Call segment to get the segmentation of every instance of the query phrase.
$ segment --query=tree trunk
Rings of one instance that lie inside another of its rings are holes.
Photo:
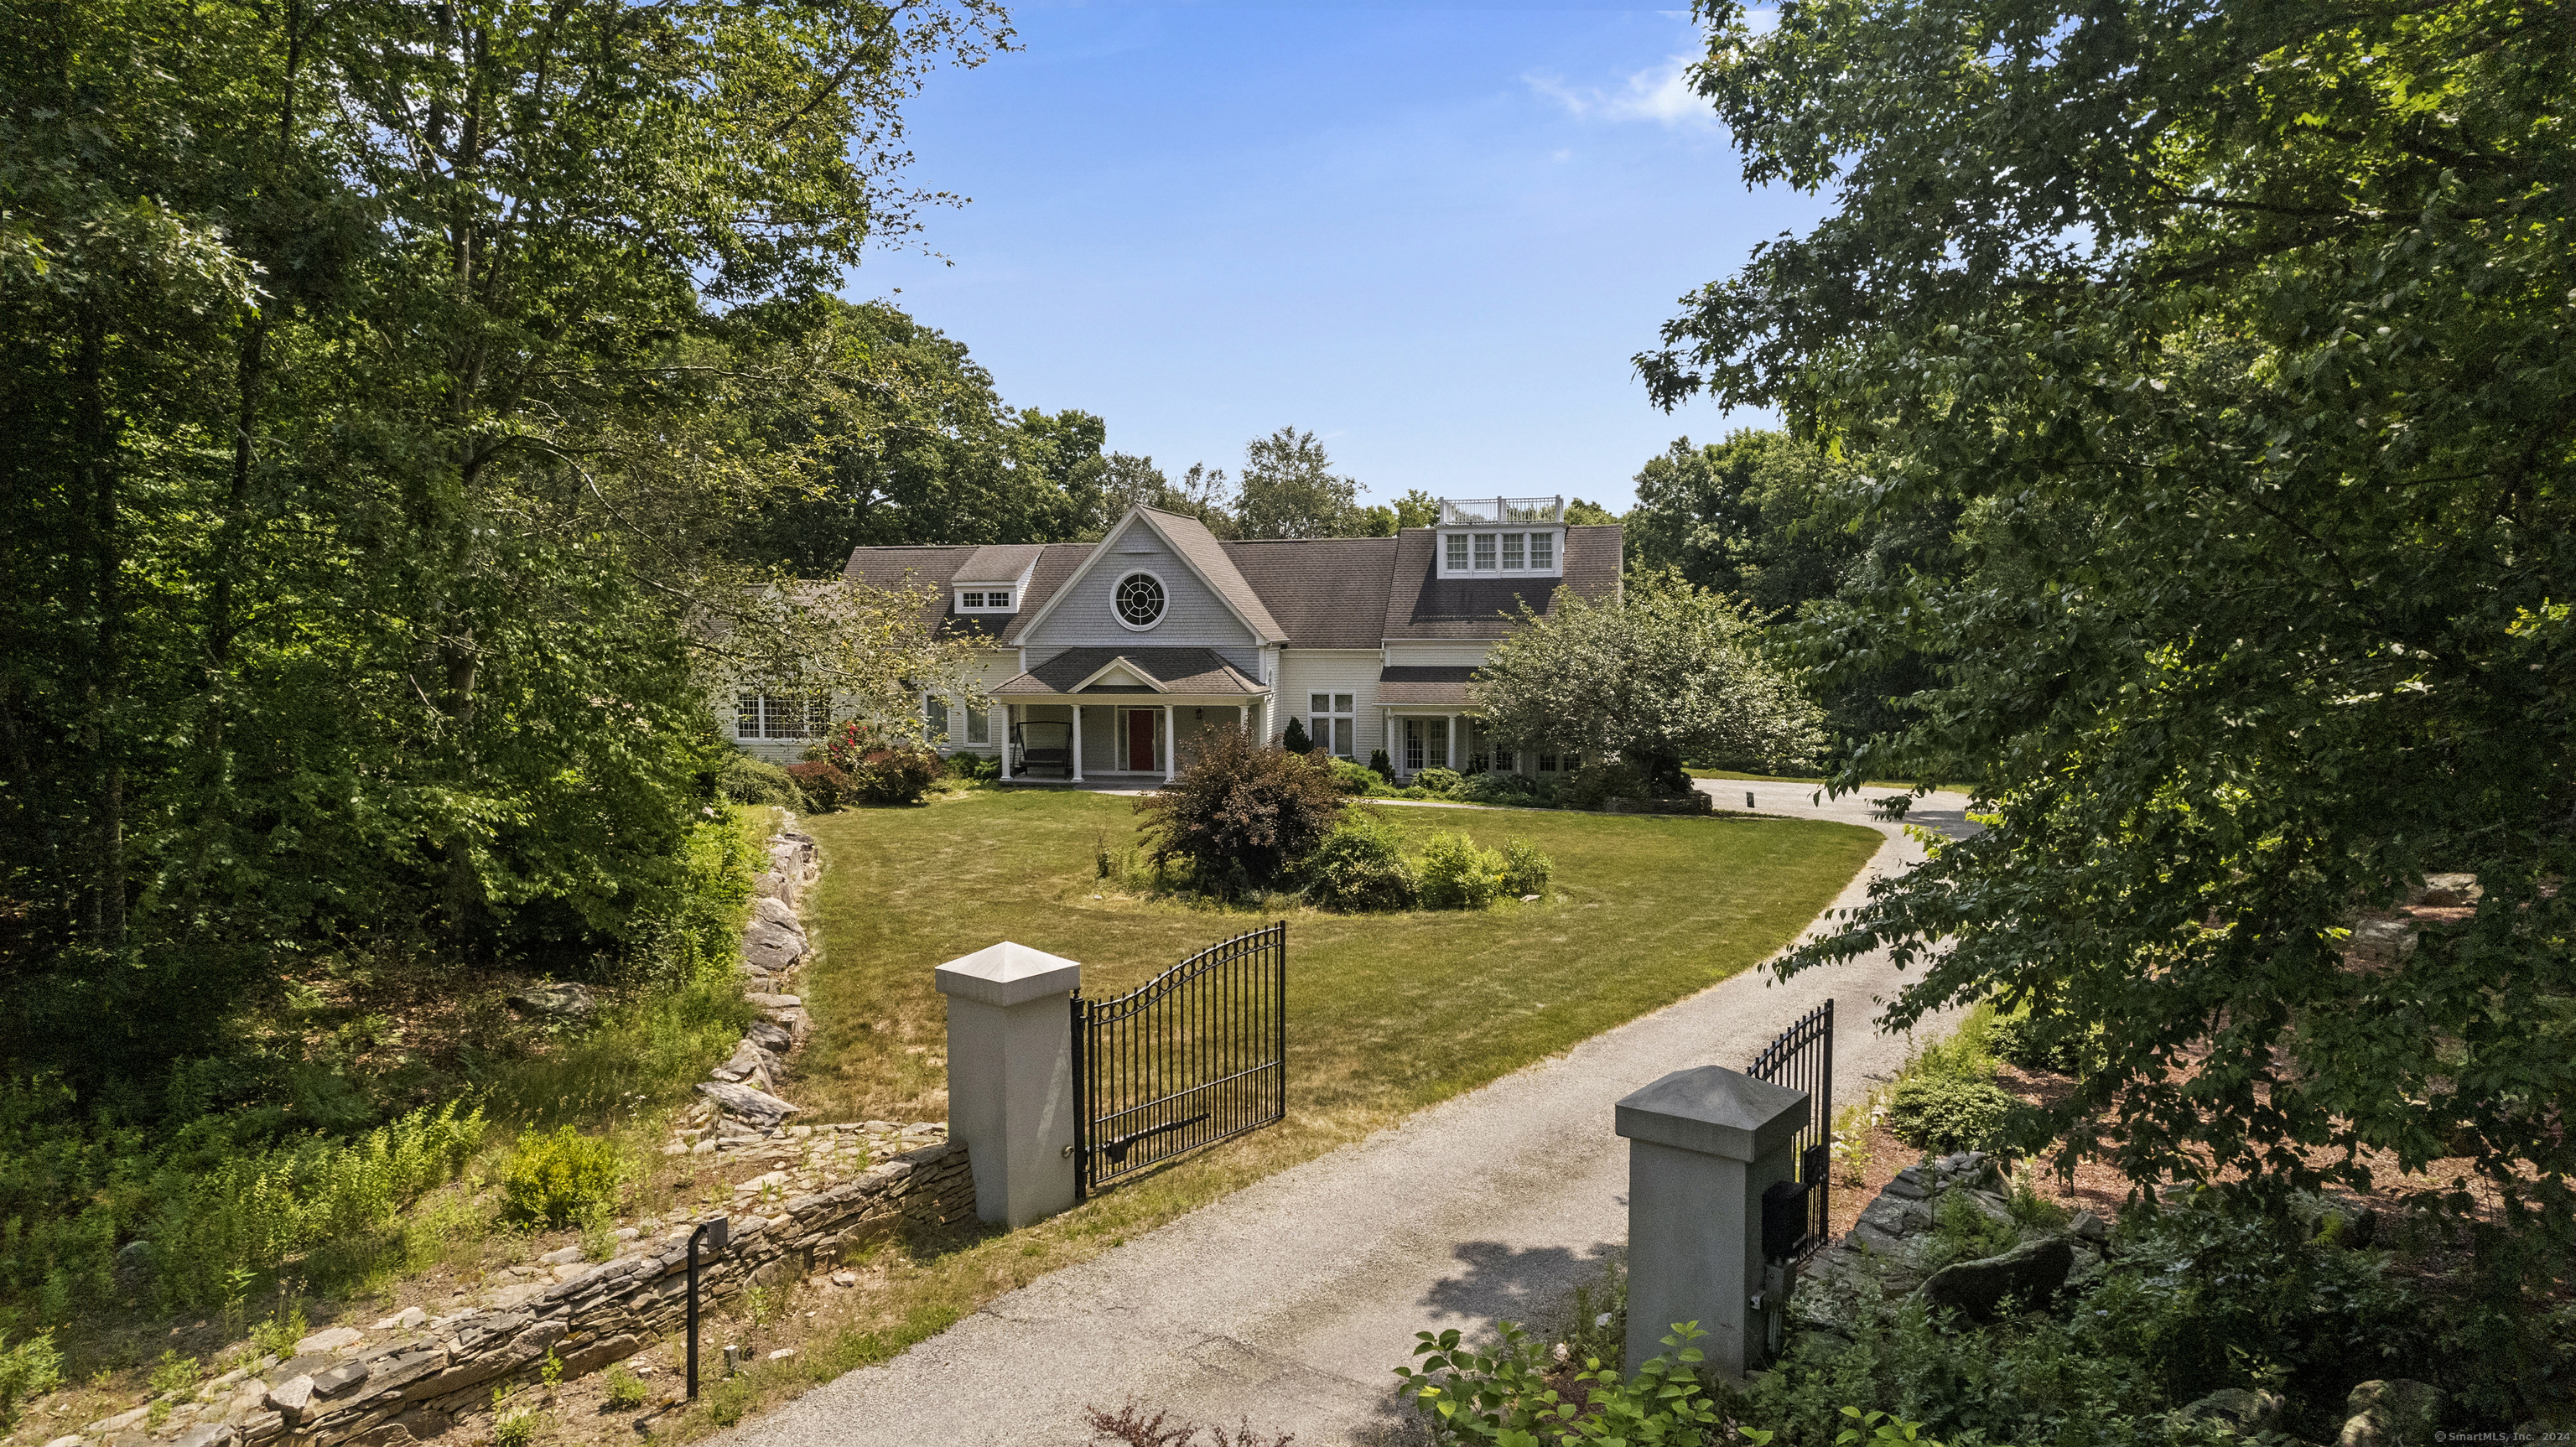
[[[93,307],[82,313],[74,369],[74,435],[80,494],[88,513],[86,529],[93,575],[92,607],[94,630],[86,692],[87,714],[81,734],[94,772],[93,876],[87,926],[94,946],[111,953],[122,949],[126,931],[126,876],[122,830],[123,771],[113,710],[122,688],[119,653],[122,643],[116,442],[104,392],[107,319]]]

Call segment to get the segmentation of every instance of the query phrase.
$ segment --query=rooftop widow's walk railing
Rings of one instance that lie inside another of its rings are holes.
[[[1564,516],[1564,499],[1560,496],[1550,497],[1443,500],[1440,520],[1442,526],[1488,526],[1562,523]]]

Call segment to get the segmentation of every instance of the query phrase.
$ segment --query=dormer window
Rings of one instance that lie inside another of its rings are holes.
[[[991,589],[968,589],[959,591],[956,604],[958,612],[1013,612],[1014,590],[1006,588]]]
[[[1439,524],[1439,576],[1444,578],[1557,576],[1560,572],[1559,530],[1564,522],[1562,498],[1496,498],[1442,502]]]

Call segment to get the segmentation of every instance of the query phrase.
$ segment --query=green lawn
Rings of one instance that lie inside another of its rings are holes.
[[[1134,842],[1134,799],[1096,794],[987,788],[949,794],[919,808],[850,810],[806,821],[826,853],[822,883],[806,903],[822,955],[799,978],[818,1027],[786,1092],[816,1120],[945,1118],[945,1015],[931,974],[938,964],[1006,938],[1083,962],[1088,993],[1122,992],[1209,943],[1280,916],[1289,919],[1289,1105],[1285,1122],[1178,1160],[1028,1229],[919,1241],[858,1260],[859,1290],[786,1297],[784,1322],[759,1340],[800,1350],[719,1385],[703,1404],[656,1427],[656,1443],[695,1439],[855,1367],[884,1360],[1009,1290],[1106,1250],[1278,1170],[1316,1156],[1754,965],[1795,936],[1883,842],[1872,829],[1818,821],[1596,815],[1556,811],[1388,808],[1407,831],[1463,830],[1487,847],[1524,837],[1554,858],[1557,877],[1548,903],[1478,912],[1342,918],[1299,907],[1230,911],[1115,896],[1096,877],[1095,850]]]
[[[1610,816],[1560,811],[1386,809],[1399,826],[1417,835],[1456,828],[1489,847],[1524,837],[1555,859],[1554,895],[1545,904],[1344,917],[1280,902],[1274,910],[1232,910],[1104,895],[1094,854],[1135,840],[1133,799],[1088,793],[980,790],[912,809],[851,810],[809,821],[828,858],[822,885],[809,901],[825,958],[803,977],[818,1027],[798,1088],[814,1118],[937,1118],[944,1107],[944,1012],[931,978],[937,964],[1006,938],[1083,962],[1087,994],[1125,991],[1211,942],[1279,915],[1289,919],[1290,1133],[1345,1139],[1480,1084],[1754,965],[1787,941],[1825,905],[1882,841],[1876,831],[1828,822]]]

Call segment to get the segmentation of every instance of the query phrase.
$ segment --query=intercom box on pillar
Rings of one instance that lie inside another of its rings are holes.
[[[1733,1070],[1712,1066],[1671,1073],[1617,1102],[1615,1131],[1630,1141],[1627,1363],[1631,1371],[1666,1350],[1660,1343],[1676,1323],[1696,1322],[1707,1337],[1698,1344],[1715,1375],[1730,1382],[1765,1364],[1788,1275],[1766,1261],[1762,1227],[1765,1190],[1796,1179],[1795,1137],[1808,1118],[1807,1095]]]

